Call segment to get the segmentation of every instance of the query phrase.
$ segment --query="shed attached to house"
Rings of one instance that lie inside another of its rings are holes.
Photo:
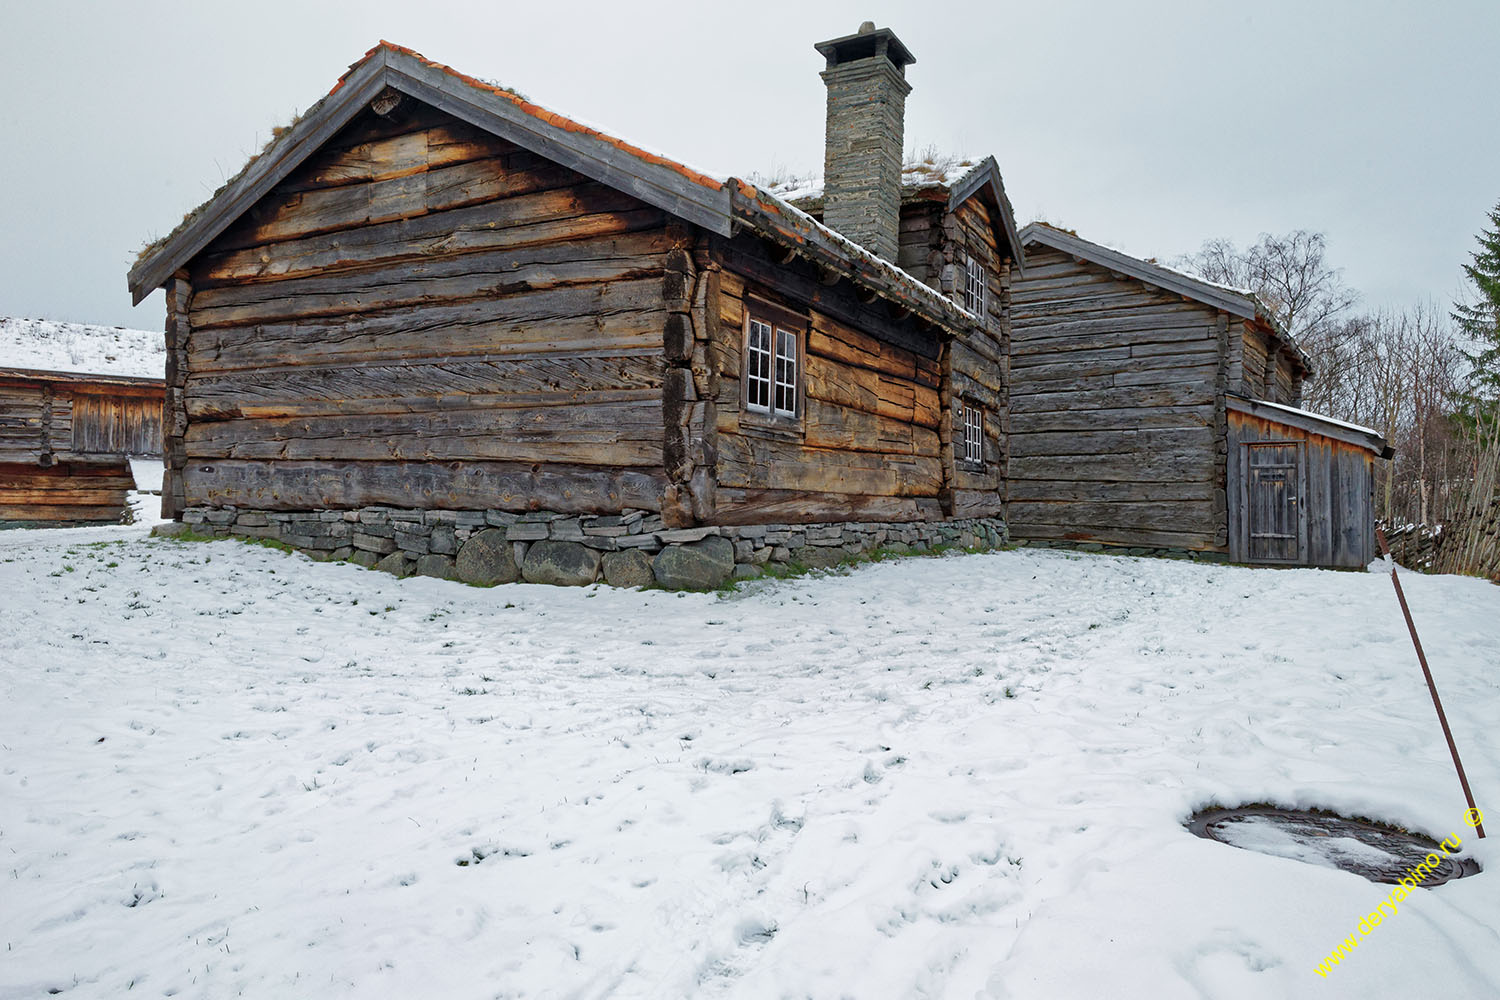
[[[1011,432],[1007,516],[1014,538],[1045,544],[1095,543],[1132,549],[1169,550],[1236,562],[1312,566],[1364,566],[1373,556],[1373,461],[1390,453],[1378,434],[1297,409],[1303,380],[1311,373],[1307,359],[1252,294],[1205,282],[1035,223],[1020,231],[1029,266],[1012,290]]]
[[[1233,562],[1359,568],[1367,565],[1378,556],[1374,535],[1374,462],[1391,456],[1384,439],[1372,431],[1283,405],[1231,396],[1226,399],[1228,412],[1229,552]]]
[[[32,527],[119,522],[126,513],[128,491],[134,486],[129,459],[161,456],[164,383],[159,379],[8,368],[0,370],[0,527]]]

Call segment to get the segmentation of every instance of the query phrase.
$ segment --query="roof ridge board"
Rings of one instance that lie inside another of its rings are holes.
[[[28,379],[40,381],[89,382],[114,385],[154,387],[165,387],[165,377],[121,375],[99,372],[30,368],[10,366],[0,366],[0,378],[11,379]]]
[[[695,177],[712,180],[684,166],[679,170],[641,157],[676,162],[619,142],[613,142],[603,133],[583,125],[575,131],[531,113],[513,101],[496,96],[492,107],[469,100],[464,95],[442,85],[442,77],[454,76],[425,60],[413,60],[417,67],[394,66],[388,71],[397,88],[415,98],[527,148],[602,183],[613,186],[663,210],[726,236],[730,233],[730,197],[722,181],[712,187]],[[460,81],[482,96],[493,88],[474,87],[460,77]],[[629,157],[629,163],[617,162],[619,156]],[[553,111],[555,117],[572,121]]]

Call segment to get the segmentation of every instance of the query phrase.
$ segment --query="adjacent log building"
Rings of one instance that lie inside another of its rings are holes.
[[[1308,360],[1252,294],[1211,284],[1117,252],[1046,225],[1034,224],[1020,231],[1029,265],[1014,288],[1008,521],[1014,537],[1025,540],[1173,550],[1255,564],[1361,567],[1374,559],[1373,462],[1392,453],[1378,434],[1299,409],[1302,381],[1310,374]]]
[[[45,527],[118,522],[127,514],[127,494],[134,485],[128,459],[132,457],[161,457],[164,381],[158,379],[0,367],[0,527]]]
[[[1011,209],[993,160],[920,204],[922,249],[900,189],[906,68],[914,58],[891,32],[865,24],[859,33],[820,44],[828,102],[826,225],[746,180],[716,178],[640,149],[384,41],[353,66],[329,94],[131,270],[128,284],[137,302],[159,286],[168,293],[165,515],[277,537],[334,554],[361,545],[406,571],[404,556],[448,556],[480,525],[500,526],[518,546],[545,539],[605,552],[728,536],[740,564],[789,559],[798,545],[862,547],[889,542],[993,544],[1003,536],[1009,285],[1022,260]],[[384,525],[393,518],[423,530],[356,532],[327,525]]]

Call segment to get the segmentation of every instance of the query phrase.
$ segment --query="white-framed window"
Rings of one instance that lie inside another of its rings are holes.
[[[801,328],[795,324],[770,315],[757,315],[751,312],[747,321],[744,360],[744,404],[747,411],[784,419],[800,416],[801,377]]]
[[[798,363],[797,336],[793,331],[777,328],[775,332],[775,375],[773,389],[772,412],[779,415],[795,416],[797,412]]]
[[[968,464],[982,465],[984,461],[984,413],[983,409],[961,401],[959,405],[962,434],[962,448],[957,450],[961,460]]]
[[[773,329],[771,325],[756,319],[750,319],[745,356],[745,373],[746,405],[748,409],[761,412],[770,412],[771,396],[772,345]]]
[[[983,316],[985,308],[987,277],[981,261],[969,254],[963,254],[964,293],[963,298],[964,307],[976,315]]]

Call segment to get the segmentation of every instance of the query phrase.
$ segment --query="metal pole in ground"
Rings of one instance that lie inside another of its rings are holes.
[[[1470,811],[1468,815],[1477,819],[1481,814],[1476,805],[1428,664],[1403,591],[1397,575],[1395,561],[1391,559],[1391,577],[1421,666]],[[1383,556],[1391,558],[1389,549],[1383,531],[1377,526],[1376,533]],[[1473,823],[1478,838],[1485,839],[1482,822]]]

